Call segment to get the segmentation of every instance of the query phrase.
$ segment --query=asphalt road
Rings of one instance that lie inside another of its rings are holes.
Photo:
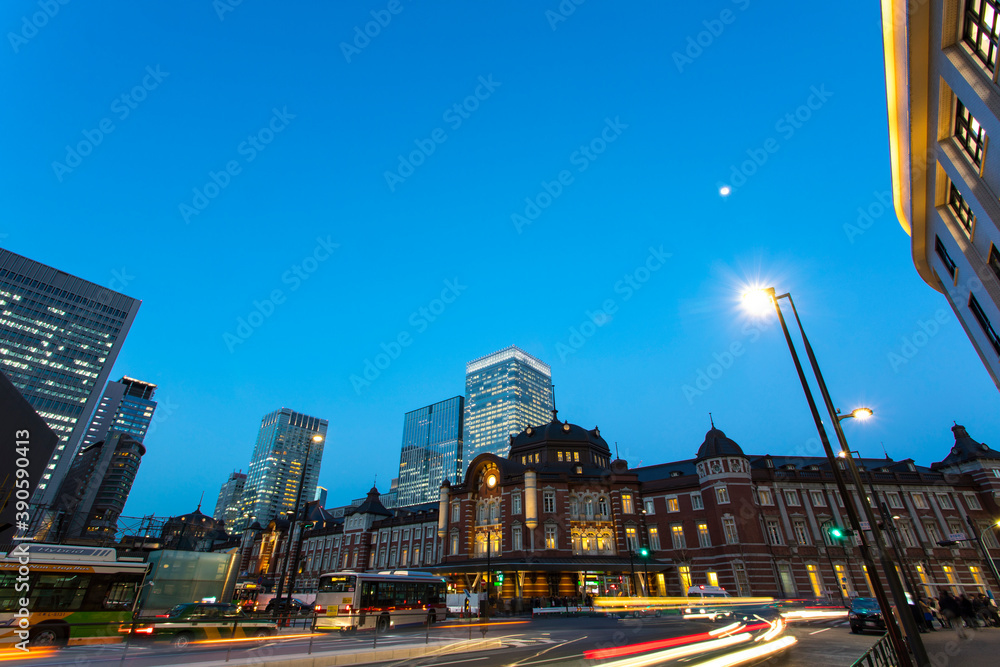
[[[600,661],[583,657],[586,651],[621,647],[706,632],[724,625],[707,621],[684,621],[675,617],[628,619],[597,617],[562,618],[502,619],[488,626],[469,625],[462,621],[446,621],[430,628],[396,629],[377,638],[378,648],[435,645],[443,648],[461,640],[486,638],[500,641],[502,648],[469,653],[431,656],[381,664],[406,665],[413,667],[457,665],[463,667],[519,667],[609,664],[614,658]],[[151,667],[227,660],[234,665],[260,664],[286,656],[308,653],[310,638],[293,636],[302,633],[302,629],[285,629],[282,636],[261,642],[193,644],[181,652],[165,645],[130,646],[125,652],[121,645],[67,648],[34,658],[19,659],[16,664],[43,667],[85,664],[89,667]],[[874,635],[852,635],[844,619],[835,621],[794,623],[785,631],[797,639],[797,643],[766,663],[777,667],[850,666],[878,637]],[[359,633],[354,635],[324,634],[311,637],[313,653],[329,651],[367,653],[372,651],[372,633]],[[695,664],[718,654],[703,654],[678,660],[677,664]]]

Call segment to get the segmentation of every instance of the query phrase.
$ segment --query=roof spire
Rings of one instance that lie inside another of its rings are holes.
[[[711,426],[714,430],[715,427],[713,418],[711,412],[709,412]]]
[[[554,383],[550,383],[551,392],[552,398],[552,409],[553,421],[557,421],[557,416],[558,410],[556,409],[555,388]]]
[[[620,457],[618,449],[618,444],[616,440],[615,442],[616,458],[620,459]]]
[[[883,441],[880,441],[885,457],[887,460],[891,460],[887,453],[885,446]]]
[[[196,511],[200,511],[204,495],[204,491],[203,491],[199,500],[199,502]]]

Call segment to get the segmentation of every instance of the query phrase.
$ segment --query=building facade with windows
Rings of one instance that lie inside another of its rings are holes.
[[[466,367],[466,380],[463,470],[468,467],[469,462],[482,453],[492,453],[502,457],[507,455],[510,436],[523,431],[526,427],[546,423],[553,406],[551,367],[515,346],[510,347],[469,362]]]
[[[215,520],[224,522],[226,526],[232,526],[239,516],[241,499],[247,478],[245,473],[233,471],[221,488],[213,514]]]
[[[109,437],[112,431],[127,433],[135,440],[142,443],[151,423],[157,404],[153,399],[157,385],[124,376],[119,381],[109,382],[105,388],[100,401],[83,440],[83,448]]]
[[[580,599],[590,595],[642,594],[680,596],[696,585],[720,585],[736,595],[839,600],[854,596],[871,596],[870,573],[866,571],[829,463],[825,457],[748,454],[713,424],[693,458],[636,468],[614,459],[598,429],[587,429],[552,418],[548,423],[528,428],[513,438],[507,458],[487,453],[472,460],[461,484],[442,483],[438,503],[385,510],[373,488],[363,509],[350,507],[343,517],[320,521],[305,536],[297,594],[310,595],[322,571],[418,568],[446,576],[455,590],[486,590],[489,581],[501,598],[526,605],[555,596]],[[861,496],[852,488],[850,502],[883,502],[892,517],[884,548],[898,547],[897,562],[906,583],[918,595],[937,595],[943,587],[958,592],[1000,590],[972,539],[979,538],[995,559],[1000,560],[995,523],[1000,517],[1000,452],[972,439],[963,426],[954,426],[947,457],[927,468],[910,460],[858,459],[866,488]],[[251,539],[247,548],[267,551],[264,538]],[[270,561],[281,560],[280,537],[269,538],[279,556],[267,556]]]
[[[234,520],[233,530],[239,532],[254,522],[264,525],[281,514],[295,511],[297,499],[304,504],[315,496],[328,426],[327,420],[298,413],[287,408],[281,408],[263,417],[240,502],[240,512]]]
[[[13,385],[60,438],[36,487],[32,501],[43,507],[53,504],[57,491],[85,437],[110,372],[141,303],[135,299],[0,248],[0,337],[5,343],[0,349],[0,367]],[[46,512],[35,512],[36,517],[46,522]]]
[[[899,0],[883,0],[883,19],[893,197],[896,213],[905,231],[911,236],[912,254],[916,268],[923,280],[946,297],[996,385],[1000,387],[1000,170],[1000,144],[993,145],[1000,136],[1000,90],[997,57],[1000,40],[999,0],[932,0],[916,3]]]
[[[404,420],[402,445],[395,505],[406,506],[435,501],[442,481],[446,479],[459,482],[464,472],[463,452],[464,397],[458,396],[406,413]]]

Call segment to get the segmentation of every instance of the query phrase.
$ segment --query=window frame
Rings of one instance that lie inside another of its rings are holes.
[[[953,135],[959,145],[975,167],[981,176],[988,142],[988,136],[983,126],[972,114],[970,109],[956,96],[956,102]]]
[[[1000,47],[1000,19],[996,19],[1000,11],[1000,4],[991,0],[979,0],[979,11],[975,12],[974,3],[966,0],[963,13],[962,36],[961,41],[979,62],[983,68],[995,81],[997,72],[997,52]],[[994,12],[994,25],[991,29],[984,21],[984,15],[988,7]],[[985,53],[981,50],[980,45],[984,36],[987,43],[987,49]]]

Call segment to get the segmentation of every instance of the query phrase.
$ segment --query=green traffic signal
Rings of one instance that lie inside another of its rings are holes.
[[[844,537],[844,533],[842,529],[836,526],[830,528],[829,534],[833,540],[838,540]]]
[[[644,548],[640,548],[639,555],[643,557],[647,557],[649,553],[648,549]]]

